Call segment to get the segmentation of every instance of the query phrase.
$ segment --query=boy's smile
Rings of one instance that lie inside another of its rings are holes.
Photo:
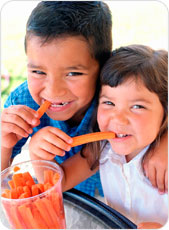
[[[164,115],[164,111],[158,97],[155,93],[149,91],[144,85],[141,80],[136,81],[131,77],[119,86],[115,87],[106,86],[102,86],[98,110],[98,121],[101,131],[112,131],[116,133],[116,138],[109,141],[114,151],[119,154],[126,155],[127,160],[131,159],[141,151],[144,147],[153,142],[158,134]]]
[[[47,115],[54,120],[67,120],[71,119],[77,122],[81,120],[84,113],[91,102],[95,93],[97,79],[99,72],[99,64],[92,56],[87,42],[81,36],[58,38],[43,44],[39,37],[32,36],[27,43],[28,71],[28,84],[29,90],[34,100],[40,105],[45,99],[52,103],[47,112]]]

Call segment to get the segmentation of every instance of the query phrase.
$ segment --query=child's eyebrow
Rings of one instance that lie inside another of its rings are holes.
[[[31,63],[28,63],[27,66],[29,68],[33,68],[42,69],[42,66],[35,65]]]
[[[69,69],[78,69],[76,70],[81,69],[86,69],[87,71],[88,68],[86,66],[78,64],[79,65],[70,66],[65,69],[71,70]]]

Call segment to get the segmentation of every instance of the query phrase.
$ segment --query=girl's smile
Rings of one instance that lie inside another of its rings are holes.
[[[155,93],[149,91],[145,86],[141,80],[134,80],[134,77],[131,76],[130,78],[120,85],[116,87],[111,87],[106,85],[102,86],[99,103],[98,112],[98,117],[97,117],[99,125],[101,131],[110,131],[115,132],[116,138],[109,140],[113,150],[119,154],[128,155],[128,158],[132,158],[146,146],[154,141],[159,131],[164,115],[164,111],[158,97]]]

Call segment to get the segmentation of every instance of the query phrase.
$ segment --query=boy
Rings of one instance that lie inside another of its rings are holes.
[[[43,147],[36,152],[43,159],[54,160],[60,163],[81,150],[82,146],[77,147],[70,149],[71,138],[70,137],[83,134],[88,133],[90,129],[90,123],[92,114],[95,109],[97,93],[99,90],[98,77],[101,68],[110,55],[112,48],[112,27],[111,14],[109,9],[105,3],[99,1],[83,2],[45,1],[39,3],[28,19],[25,42],[25,48],[28,58],[28,80],[11,93],[5,105],[6,109],[2,112],[2,143],[1,158],[2,170],[10,165],[12,159],[19,153],[29,137],[35,134]],[[101,183],[100,185],[99,174],[97,174],[75,187],[93,196],[97,188],[102,195]],[[48,100],[53,103],[45,115],[39,120],[36,116],[36,111],[46,98]],[[54,144],[62,141],[58,137],[64,139],[64,150]],[[68,134],[63,136],[61,130]],[[63,157],[63,151],[67,154]],[[46,151],[42,151],[45,147]]]

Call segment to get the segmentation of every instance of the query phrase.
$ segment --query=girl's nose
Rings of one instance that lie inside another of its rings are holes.
[[[128,125],[129,123],[128,117],[126,112],[122,111],[118,111],[120,112],[115,112],[113,115],[111,120],[113,120],[111,121],[117,125],[121,125],[120,126],[124,125]]]

